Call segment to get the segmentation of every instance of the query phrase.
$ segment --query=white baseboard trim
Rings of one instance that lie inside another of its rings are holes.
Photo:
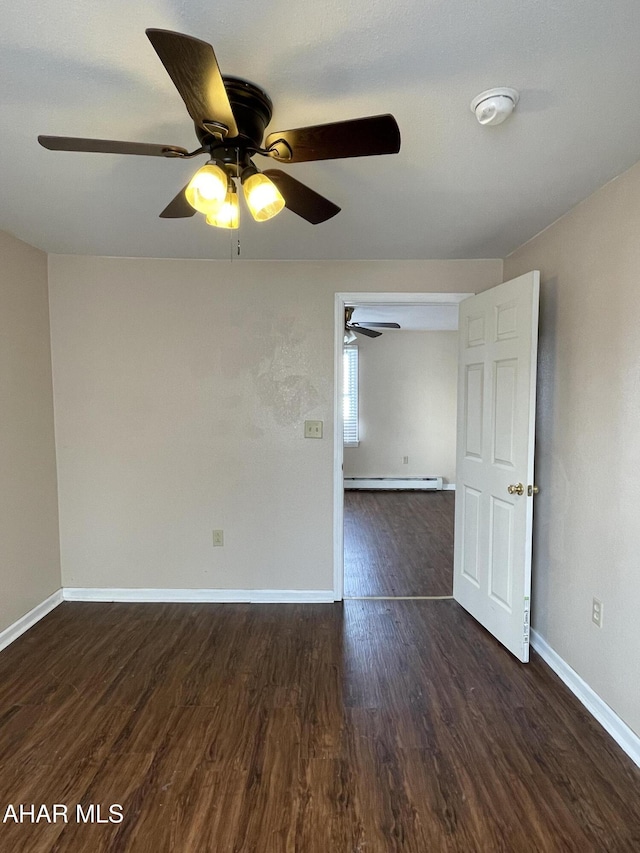
[[[562,658],[549,645],[543,637],[534,630],[531,630],[531,644],[534,649],[582,703],[585,707],[635,763],[640,767],[640,738]]]
[[[333,590],[250,590],[216,589],[98,588],[66,588],[62,590],[65,601],[148,603],[289,603],[333,603],[335,599]]]
[[[454,483],[447,483],[442,485],[442,490],[451,490],[455,491],[456,489],[456,484]]]
[[[63,601],[63,595],[62,590],[58,590],[19,619],[0,633],[0,651],[7,647],[19,637],[33,626],[56,607]]]

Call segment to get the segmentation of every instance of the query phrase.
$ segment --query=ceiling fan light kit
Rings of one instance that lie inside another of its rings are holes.
[[[227,175],[221,167],[211,162],[203,166],[195,173],[184,191],[188,203],[197,211],[206,215],[214,212],[226,199],[228,182]]]
[[[207,224],[216,227],[228,229],[238,229],[240,217],[239,210],[239,201],[235,186],[229,180],[229,186],[225,197],[222,203],[218,205],[206,215],[206,220]]]
[[[400,133],[395,117],[387,114],[275,132],[263,139],[273,111],[272,101],[266,92],[250,81],[221,74],[213,49],[208,42],[169,30],[147,29],[146,34],[183,100],[194,125],[200,147],[191,152],[178,146],[69,137],[39,136],[37,141],[48,150],[63,151],[132,154],[182,159],[208,153],[209,162],[196,173],[160,214],[160,218],[184,218],[193,216],[196,211],[204,214],[209,225],[236,229],[239,225],[239,206],[235,180],[241,184],[246,203],[254,219],[260,222],[273,218],[285,207],[311,224],[323,223],[340,212],[340,207],[279,169],[259,170],[251,158],[257,154],[285,164],[397,153],[400,149]]]
[[[519,100],[519,93],[511,88],[502,87],[484,91],[475,97],[470,104],[470,109],[475,115],[478,122],[483,126],[496,126],[502,124],[512,113]]]
[[[256,170],[245,177],[249,170],[245,170],[241,178],[245,200],[254,219],[259,222],[266,221],[277,215],[285,207],[285,200],[273,182],[265,175]]]
[[[236,189],[232,179],[219,164],[211,161],[195,173],[184,192],[187,201],[194,210],[205,215],[207,224],[218,227],[231,228],[239,228],[239,207]],[[265,175],[253,167],[248,167],[240,174],[244,197],[250,212],[255,220],[259,222],[265,221],[277,215],[285,206],[285,200],[273,182]]]

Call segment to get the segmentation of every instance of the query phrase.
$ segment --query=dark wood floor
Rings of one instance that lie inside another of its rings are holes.
[[[453,588],[453,542],[455,493],[451,491],[355,491],[344,491],[344,592],[346,596],[434,596],[451,595]]]
[[[20,853],[125,851],[197,853],[385,853],[607,851],[640,851],[640,772],[535,655],[530,666],[520,665],[453,601],[355,601],[332,605],[141,605],[64,603],[0,655],[0,807],[4,815],[7,804],[67,804],[71,816],[77,804],[123,805],[124,821],[119,824],[0,824],[0,850]]]

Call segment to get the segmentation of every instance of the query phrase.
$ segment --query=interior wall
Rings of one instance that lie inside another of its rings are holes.
[[[533,626],[636,733],[640,735],[640,624],[637,607],[640,600],[640,506],[637,477],[640,467],[638,428],[640,421],[640,289],[637,282],[640,263],[640,163],[600,190],[504,261],[506,280],[533,268],[542,270],[536,476],[541,491],[535,502],[532,620]],[[591,620],[593,597],[603,602],[603,625],[599,629]]]
[[[468,292],[484,290],[502,279],[502,261],[286,262],[157,260],[50,256],[49,267],[63,583],[69,587],[264,589],[331,589],[333,585],[333,414],[334,292]],[[302,438],[304,419],[324,420],[323,440]],[[212,547],[212,529],[224,529],[224,547]]]
[[[384,477],[443,476],[446,482],[455,483],[457,387],[457,331],[410,331],[386,330],[381,337],[373,339],[358,335],[359,361],[359,412],[360,440],[359,447],[344,448],[344,477]],[[406,455],[408,463],[402,463]]]
[[[4,232],[0,232],[0,418],[2,424],[0,446],[0,467],[2,484],[0,499],[0,631],[8,627],[61,587],[60,571],[55,450],[47,282],[47,255]]]

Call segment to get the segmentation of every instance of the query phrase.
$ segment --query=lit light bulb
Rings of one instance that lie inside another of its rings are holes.
[[[221,167],[209,162],[195,173],[185,190],[185,196],[189,204],[197,211],[206,214],[213,213],[224,202],[227,191],[227,175]]]
[[[285,200],[275,185],[265,174],[255,173],[244,181],[243,188],[246,203],[254,219],[259,222],[268,220],[278,214],[285,205]]]
[[[216,207],[217,208],[206,215],[206,223],[212,226],[230,229],[237,229],[239,226],[239,204],[238,197],[234,189],[229,189],[223,202]]]

